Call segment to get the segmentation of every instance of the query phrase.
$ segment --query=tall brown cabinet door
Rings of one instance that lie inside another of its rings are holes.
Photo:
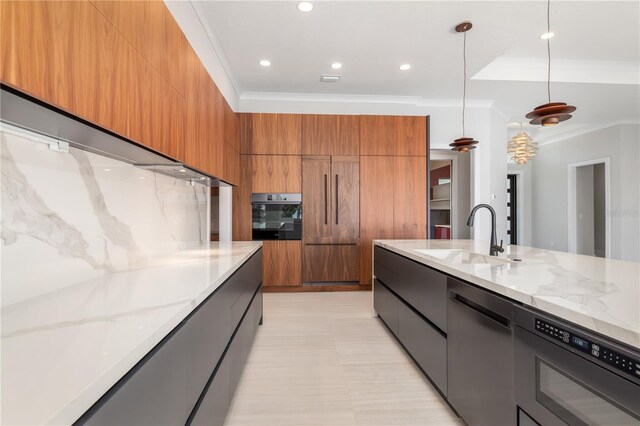
[[[350,157],[337,157],[333,156],[331,164],[332,176],[332,189],[331,194],[333,203],[332,220],[333,229],[332,236],[339,238],[357,238],[359,235],[359,218],[360,214],[359,205],[359,187],[360,183],[359,162],[359,158],[354,156]]]
[[[371,284],[372,274],[372,239],[393,239],[394,217],[394,179],[394,156],[360,156],[360,172],[361,176],[360,191],[361,220],[360,225],[360,284],[366,285]]]
[[[303,236],[305,240],[319,240],[332,236],[332,200],[331,193],[332,177],[330,156],[311,156],[309,157],[304,157],[302,163],[302,185],[303,207]]]
[[[426,157],[418,157],[403,156],[394,158],[394,188],[393,192],[394,210],[394,224],[393,239],[427,239],[427,215],[426,206],[427,202],[426,171]]]

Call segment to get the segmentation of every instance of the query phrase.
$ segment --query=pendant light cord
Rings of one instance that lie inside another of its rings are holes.
[[[550,90],[550,63],[551,59],[550,46],[550,37],[547,37],[547,44],[548,60],[547,75],[547,79],[548,85],[547,83],[548,97],[548,102],[551,103]],[[549,35],[551,31],[550,30],[550,0],[547,0],[547,35]]]
[[[463,73],[464,77],[463,86],[463,92],[462,125],[462,130],[463,138],[465,135],[465,119],[466,97],[466,87],[467,77],[466,54],[466,31],[464,32],[463,51],[463,66],[464,70]]]

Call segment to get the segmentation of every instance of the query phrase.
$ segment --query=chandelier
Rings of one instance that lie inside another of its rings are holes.
[[[525,164],[535,156],[538,150],[537,145],[526,132],[522,131],[522,123],[521,125],[520,132],[509,140],[507,147],[507,152],[509,156],[516,164],[521,165]]]

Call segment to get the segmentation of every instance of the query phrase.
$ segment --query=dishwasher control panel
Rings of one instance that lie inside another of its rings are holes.
[[[572,332],[557,325],[536,317],[535,320],[535,330],[558,341],[581,351],[619,370],[636,377],[640,377],[640,359],[636,359],[622,354],[600,343],[595,343],[584,337],[579,336]]]

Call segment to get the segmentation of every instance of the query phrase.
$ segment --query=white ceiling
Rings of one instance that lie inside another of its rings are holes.
[[[521,121],[533,107],[546,102],[546,42],[538,38],[546,29],[546,1],[315,1],[313,11],[305,14],[297,10],[295,1],[192,1],[193,7],[211,42],[240,98],[250,99],[289,96],[330,99],[367,95],[369,101],[393,97],[410,97],[423,104],[451,104],[451,100],[459,100],[462,94],[462,35],[453,32],[454,25],[463,20],[472,20],[474,27],[467,38],[468,83],[468,98],[479,102],[492,101],[510,121]],[[637,121],[640,114],[640,1],[555,1],[551,3],[551,24],[556,36],[551,38],[552,70],[552,101],[565,101],[578,107],[573,120],[563,124],[565,130],[596,123],[619,121]],[[323,73],[343,75],[338,84],[319,83],[319,76]],[[273,63],[268,69],[257,64],[264,57]],[[331,62],[342,62],[343,68],[337,71],[330,68]],[[413,67],[402,73],[397,66],[406,62]]]

